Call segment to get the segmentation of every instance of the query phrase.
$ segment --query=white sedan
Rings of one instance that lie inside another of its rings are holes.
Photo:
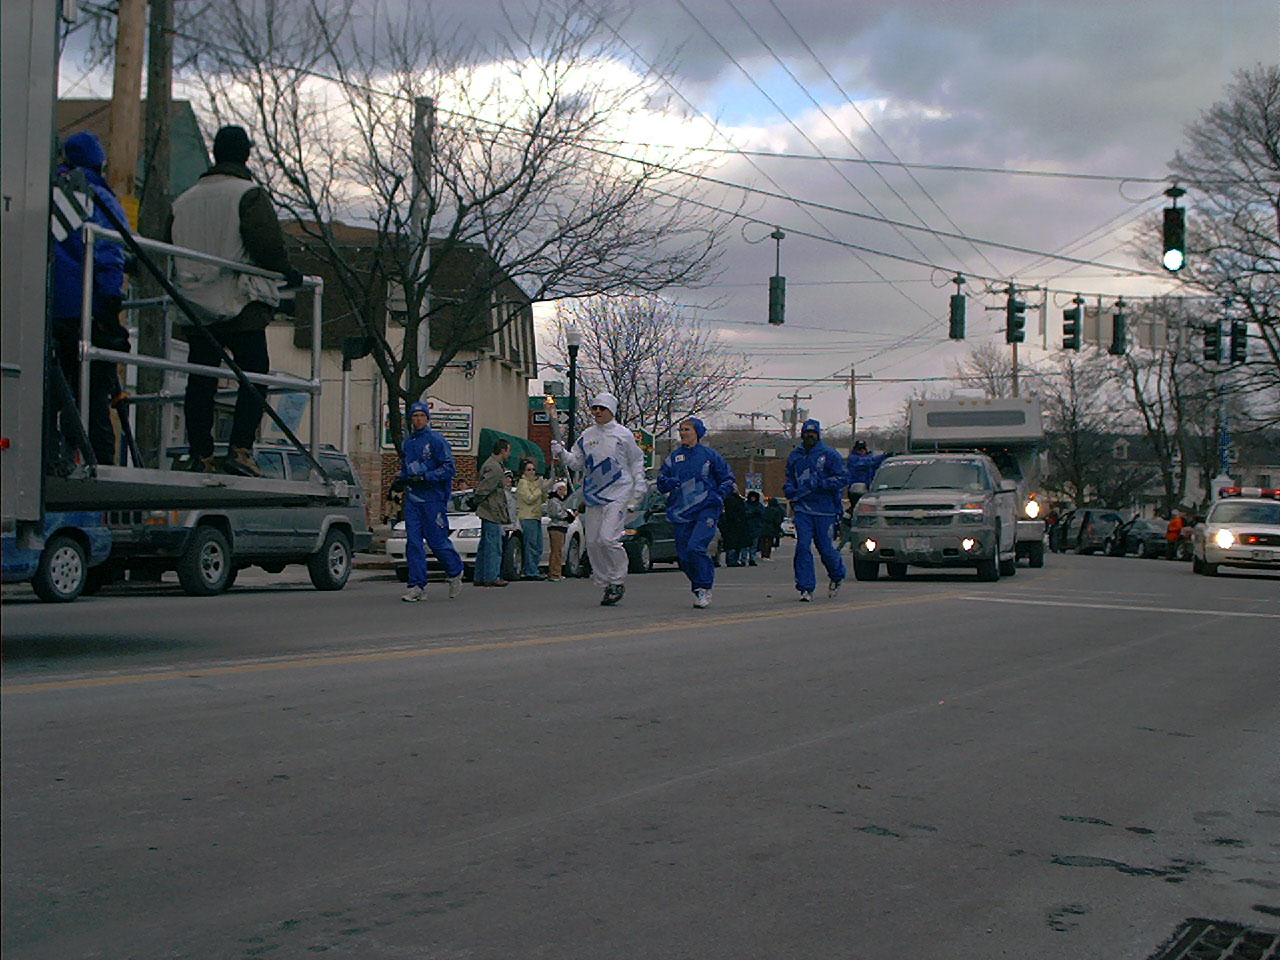
[[[1222,498],[1213,504],[1203,522],[1192,531],[1193,568],[1197,573],[1213,576],[1224,566],[1248,569],[1280,570],[1280,490],[1251,488],[1227,488],[1221,491]]]
[[[447,510],[451,541],[463,562],[465,579],[472,579],[480,537],[481,519],[465,505],[472,490],[453,491]],[[504,525],[504,540],[501,574],[505,580],[519,580],[523,554],[523,537],[518,521]],[[571,523],[565,537],[563,561],[565,576],[580,576],[586,573],[584,542],[580,517]],[[396,561],[396,573],[401,581],[407,581],[408,569],[405,559],[405,523],[401,521],[394,525],[385,547],[387,555]],[[545,570],[548,566],[550,539],[546,532],[549,521],[543,516],[543,550],[539,566]],[[437,563],[428,551],[427,561],[429,573],[436,570]]]

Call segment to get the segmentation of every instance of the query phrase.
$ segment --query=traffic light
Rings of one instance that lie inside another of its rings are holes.
[[[1213,322],[1204,329],[1205,342],[1203,355],[1206,362],[1221,363],[1224,357],[1221,325],[1217,322]]]
[[[1076,298],[1074,307],[1063,310],[1063,346],[1065,350],[1080,351],[1082,344],[1083,298]]]
[[[785,289],[786,281],[785,277],[778,275],[770,276],[769,294],[768,322],[772,325],[780,325],[784,324],[785,304]]]
[[[949,331],[950,340],[964,340],[966,330],[966,298],[963,294],[957,293],[950,296]]]
[[[1006,342],[1010,344],[1025,342],[1025,330],[1026,320],[1025,313],[1027,306],[1026,302],[1019,300],[1013,287],[1009,287],[1007,291],[1006,311]]]
[[[1126,314],[1124,300],[1119,300],[1116,305],[1116,311],[1113,315],[1113,333],[1112,342],[1109,348],[1109,353],[1114,356],[1124,356],[1127,348],[1127,325],[1128,319]]]
[[[1185,262],[1185,208],[1177,207],[1170,207],[1163,210],[1163,266],[1172,273],[1181,269]]]
[[[1243,321],[1231,321],[1230,342],[1230,363],[1246,363],[1248,351],[1248,336],[1247,323]]]

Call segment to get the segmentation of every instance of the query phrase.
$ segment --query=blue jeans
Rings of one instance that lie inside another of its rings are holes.
[[[463,568],[462,562],[449,538],[449,527],[444,503],[427,503],[405,500],[406,558],[408,566],[408,582],[409,586],[426,587],[427,580],[426,548],[430,548],[433,555],[444,568],[447,576],[451,578],[461,575]]]
[[[474,574],[474,581],[478,583],[492,582],[501,579],[501,571],[503,548],[503,533],[502,524],[481,518],[481,536],[477,551]]]
[[[523,564],[522,577],[539,576],[539,563],[543,549],[543,527],[540,519],[521,519],[520,524],[523,536]]]
[[[692,590],[711,589],[714,582],[714,563],[708,552],[708,548],[717,531],[718,511],[708,513],[694,521],[672,523],[679,565],[689,579]]]
[[[794,517],[796,536],[796,551],[793,563],[797,590],[812,592],[816,587],[816,573],[811,548],[815,542],[830,580],[838,582],[845,578],[846,572],[842,557],[834,542],[833,535],[839,518],[833,514],[829,516],[809,514],[796,510]]]

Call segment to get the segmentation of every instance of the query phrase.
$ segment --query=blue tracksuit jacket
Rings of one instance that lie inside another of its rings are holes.
[[[733,488],[735,476],[724,458],[717,452],[699,443],[692,447],[678,446],[662,464],[657,480],[658,490],[668,495],[667,518],[674,523],[691,522],[708,512],[719,514],[725,497]]]

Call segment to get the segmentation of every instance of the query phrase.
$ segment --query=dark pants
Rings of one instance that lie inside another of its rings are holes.
[[[93,361],[90,365],[90,403],[86,433],[98,464],[110,465],[116,463],[116,437],[110,414],[110,406],[118,380],[114,365],[106,361]],[[78,355],[78,344],[80,333],[80,318],[54,318],[53,324],[59,364],[78,407],[80,401],[80,367]],[[94,315],[91,338],[95,346],[127,352],[129,348],[128,334],[119,322],[120,298],[107,298]],[[75,432],[64,418],[61,429],[62,436],[70,446],[75,444]]]
[[[190,454],[193,460],[210,456],[214,453],[214,443],[212,435],[217,378],[189,374],[185,397],[185,414]],[[265,330],[220,331],[214,326],[208,329],[246,373],[268,373],[269,360]],[[267,392],[266,386],[254,384],[248,390],[242,385],[237,394],[229,443],[233,447],[251,448],[257,433]],[[191,363],[219,367],[223,363],[220,354],[198,331],[192,331],[188,359]]]

